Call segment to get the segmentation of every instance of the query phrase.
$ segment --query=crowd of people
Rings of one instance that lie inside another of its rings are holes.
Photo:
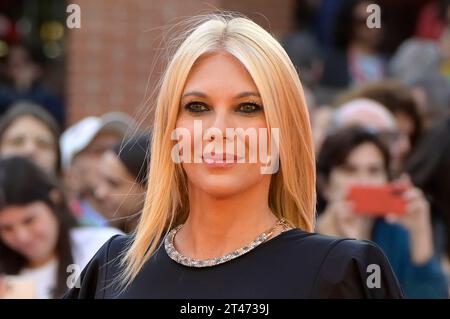
[[[8,110],[1,119],[0,148],[0,190],[0,271],[2,275],[14,275],[26,281],[35,283],[35,298],[49,298],[61,296],[67,289],[68,267],[73,264],[82,269],[102,245],[113,235],[132,231],[136,224],[144,199],[150,138],[147,132],[126,139],[126,133],[133,129],[134,121],[123,113],[108,113],[101,117],[89,117],[70,127],[61,135],[56,121],[44,108],[30,102],[19,102]],[[6,279],[1,278],[0,285],[5,285]]]
[[[386,253],[407,298],[448,298],[449,268],[450,201],[442,195],[448,192],[450,175],[447,170],[449,162],[450,90],[450,79],[447,66],[450,60],[449,42],[450,30],[450,1],[434,1],[423,7],[419,15],[415,34],[402,42],[390,56],[382,51],[383,40],[395,31],[388,28],[368,28],[366,22],[371,11],[366,10],[370,2],[362,0],[344,1],[335,10],[334,41],[330,43],[319,42],[319,36],[307,28],[287,38],[285,46],[293,61],[297,60],[300,76],[306,70],[303,81],[306,91],[310,96],[309,105],[317,159],[318,220],[316,231],[329,235],[372,240]],[[373,216],[357,214],[349,197],[352,185],[401,185],[406,209],[404,215]],[[308,40],[314,45],[304,47],[297,45]],[[314,12],[319,18],[325,9]],[[437,27],[431,33],[430,25]]]
[[[362,0],[340,1],[343,5],[335,10],[336,34],[334,43],[326,43],[312,31],[305,29],[284,39],[284,47],[299,71],[308,105],[316,152],[318,205],[316,232],[326,235],[371,240],[384,251],[406,296],[410,298],[448,298],[450,283],[450,101],[450,1],[437,1],[426,7],[420,16],[415,37],[405,40],[391,56],[386,56],[378,49],[386,29],[368,29],[365,23],[369,13],[365,10],[369,2]],[[35,284],[33,298],[59,298],[67,289],[68,265],[75,264],[83,268],[105,241],[115,234],[132,233],[136,226],[145,201],[145,192],[153,186],[146,183],[150,159],[151,133],[138,130],[136,120],[123,113],[112,112],[99,116],[90,116],[65,128],[64,108],[59,100],[40,90],[40,85],[28,83],[20,73],[35,63],[23,47],[17,46],[10,53],[6,68],[14,81],[0,88],[0,104],[3,113],[0,118],[0,298],[7,295],[8,278],[14,278]],[[401,188],[405,207],[404,215],[388,214],[384,216],[356,214],[349,196],[350,189],[356,185],[384,186],[388,184]],[[424,29],[432,23],[422,23],[426,19],[438,26],[432,32]],[[433,5],[442,10],[433,16]]]

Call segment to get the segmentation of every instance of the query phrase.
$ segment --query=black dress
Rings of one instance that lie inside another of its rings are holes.
[[[396,278],[383,252],[373,242],[333,238],[303,231],[299,229],[291,229],[263,243],[247,253],[230,261],[211,267],[199,268],[187,267],[172,260],[166,253],[164,245],[160,245],[156,252],[144,266],[136,278],[125,291],[120,292],[117,279],[120,269],[118,257],[130,240],[129,236],[118,235],[112,238],[101,248],[82,272],[80,288],[73,288],[66,293],[65,298],[180,298],[184,299],[209,298],[352,298],[402,298],[403,294]]]

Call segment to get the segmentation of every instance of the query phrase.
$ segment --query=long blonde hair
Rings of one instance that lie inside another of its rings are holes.
[[[175,142],[170,137],[176,125],[181,95],[191,68],[200,57],[210,52],[225,51],[237,58],[245,67],[255,82],[262,99],[268,128],[279,128],[280,136],[279,154],[280,158],[280,169],[272,176],[269,199],[269,206],[278,217],[283,217],[292,225],[307,231],[314,230],[316,197],[315,190],[315,161],[308,113],[302,87],[297,73],[287,54],[278,42],[264,29],[247,18],[228,13],[206,15],[196,19],[197,23],[185,34],[185,38],[171,58],[162,79],[156,106],[151,154],[152,158],[149,172],[147,193],[142,215],[131,242],[121,259],[123,270],[120,281],[126,286],[133,280],[158,247],[161,240],[167,231],[186,220],[189,207],[186,178],[180,164],[173,163],[170,153]]]

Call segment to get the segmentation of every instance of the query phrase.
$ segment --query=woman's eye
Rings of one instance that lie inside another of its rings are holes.
[[[6,141],[7,143],[8,144],[12,146],[20,146],[24,144],[25,142],[25,137],[19,136],[12,138]]]
[[[351,165],[345,164],[341,167],[341,170],[345,173],[351,175],[349,174],[354,174],[356,172],[357,168]]]
[[[25,225],[29,225],[33,223],[35,218],[36,217],[29,217],[25,219],[24,222]]]
[[[120,183],[112,179],[108,178],[107,181],[108,185],[112,188],[114,189],[119,188],[120,184]]]
[[[241,104],[238,108],[238,112],[247,113],[251,113],[256,112],[261,110],[262,108],[259,104],[255,103],[244,103],[246,104]]]
[[[372,175],[380,175],[384,173],[383,169],[380,167],[373,167],[369,168],[369,173]]]
[[[198,113],[206,111],[208,111],[208,109],[206,105],[202,103],[194,102],[190,103],[189,102],[186,106],[185,104],[185,109],[190,112]]]
[[[41,138],[37,138],[36,140],[36,144],[41,148],[49,149],[53,149],[54,147],[54,143],[49,139]]]

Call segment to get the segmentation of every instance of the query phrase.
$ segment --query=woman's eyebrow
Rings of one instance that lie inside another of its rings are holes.
[[[208,97],[208,95],[204,93],[197,91],[189,91],[191,92],[184,93],[182,96],[182,98],[190,96],[196,96],[204,98]]]
[[[241,98],[250,96],[261,97],[259,93],[255,92],[251,92],[249,91],[247,92],[243,92],[237,95],[236,94],[236,98]]]
[[[196,96],[204,98],[207,98],[208,96],[208,95],[202,92],[198,91],[189,91],[191,92],[184,93],[182,96],[182,98],[190,96]],[[235,98],[241,98],[250,96],[261,97],[259,93],[258,92],[244,91],[246,92],[242,92],[236,95]]]

